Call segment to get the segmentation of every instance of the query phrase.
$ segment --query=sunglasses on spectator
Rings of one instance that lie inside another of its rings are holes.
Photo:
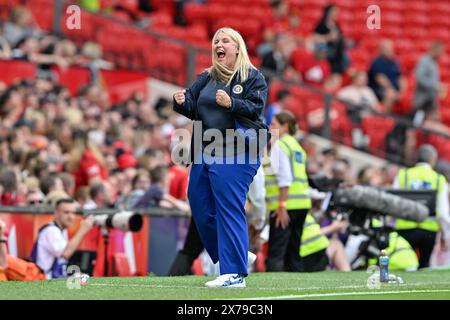
[[[37,204],[43,204],[44,202],[44,200],[31,200],[27,202],[29,203],[28,204],[32,205]]]

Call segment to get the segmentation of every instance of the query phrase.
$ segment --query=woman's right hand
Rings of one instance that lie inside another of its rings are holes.
[[[284,229],[289,225],[290,219],[290,218],[287,212],[286,208],[279,208],[271,215],[275,217],[275,227]]]
[[[177,104],[182,105],[185,101],[185,94],[186,90],[185,89],[175,92],[173,96]]]

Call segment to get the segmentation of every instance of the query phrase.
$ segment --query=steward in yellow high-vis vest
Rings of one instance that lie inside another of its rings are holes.
[[[303,227],[303,231],[301,240],[301,244],[300,257],[306,257],[310,255],[325,249],[328,248],[330,243],[327,237],[321,233],[321,229],[320,225],[316,222],[315,218],[309,213],[306,217],[305,222]]]
[[[308,178],[306,171],[306,153],[295,138],[297,127],[296,119],[290,112],[280,112],[273,117],[270,127],[273,133],[278,133],[279,139],[272,143],[270,157],[270,163],[264,162],[266,197],[266,205],[270,213],[270,224],[268,256],[266,263],[266,270],[271,272],[282,271],[291,271],[300,272],[302,267],[299,254],[304,221],[308,212],[312,205],[309,190]]]
[[[389,234],[389,242],[388,247],[384,249],[389,257],[389,270],[408,271],[416,271],[419,266],[419,262],[417,256],[415,252],[407,240],[394,231],[390,231]],[[372,226],[375,228],[380,228],[382,224],[380,220],[374,218],[372,221]],[[378,259],[372,258],[368,260],[368,265],[378,265]]]
[[[414,271],[418,270],[419,262],[416,254],[409,243],[402,237],[396,232],[389,232],[389,246],[385,249],[386,253],[389,257],[389,270],[406,271]],[[377,259],[371,258],[373,259],[369,259],[369,265],[377,265],[378,263]]]
[[[398,181],[400,189],[425,189],[436,190],[438,195],[442,192],[447,182],[444,176],[434,171],[428,164],[420,164],[416,166],[408,169],[401,169],[398,174]],[[439,215],[439,208],[437,205],[435,214],[436,216],[429,217],[422,222],[418,222],[400,219],[396,219],[396,229],[399,230],[415,229],[417,228],[434,232],[438,232],[440,228],[439,224],[437,220],[437,215]]]
[[[328,265],[329,261],[326,251],[330,243],[327,237],[321,233],[321,228],[314,218],[311,214],[307,214],[303,228],[300,251],[299,253],[302,261],[302,271],[309,272],[324,271]]]
[[[293,136],[285,135],[276,142],[286,154],[289,158],[293,180],[288,190],[288,197],[286,203],[286,210],[299,209],[311,209],[311,200],[309,192],[309,188],[308,179],[306,171],[306,153]],[[273,211],[277,209],[279,205],[279,200],[280,190],[277,179],[277,175],[271,174],[267,164],[264,165],[265,170],[266,206],[269,211]]]
[[[429,217],[424,221],[420,223],[401,219],[397,219],[395,227],[399,234],[407,240],[416,251],[418,251],[420,268],[428,267],[430,257],[434,247],[437,233],[440,229],[439,223],[441,215],[448,216],[449,212],[448,199],[448,188],[446,178],[442,175],[436,172],[433,168],[437,161],[438,157],[436,149],[430,145],[422,145],[418,152],[418,162],[416,166],[406,169],[401,169],[398,174],[394,183],[394,188],[418,190],[436,190],[437,194],[436,211],[434,215]]]

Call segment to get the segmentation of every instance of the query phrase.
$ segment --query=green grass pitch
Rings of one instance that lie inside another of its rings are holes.
[[[160,277],[154,276],[126,278],[91,278],[89,284],[78,289],[68,289],[66,280],[54,280],[38,282],[0,282],[0,299],[84,299],[88,300],[103,299],[149,299],[154,300],[239,299],[378,299],[441,299],[450,300],[450,270],[441,270],[437,271],[422,271],[410,273],[398,272],[393,273],[400,276],[404,279],[404,284],[382,284],[380,289],[368,289],[367,280],[370,274],[363,272],[340,273],[336,272],[304,273],[253,273],[247,279],[247,288],[204,288],[204,283],[213,278],[200,276],[176,277]]]

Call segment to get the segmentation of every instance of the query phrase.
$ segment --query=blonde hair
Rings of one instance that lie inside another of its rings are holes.
[[[228,27],[224,27],[217,30],[213,37],[212,42],[212,65],[210,68],[206,69],[213,79],[221,81],[226,82],[228,87],[230,85],[233,78],[237,75],[241,78],[239,80],[243,82],[247,80],[251,68],[256,69],[250,61],[246,46],[244,41],[241,35],[237,31],[233,29]],[[214,43],[216,39],[220,33],[224,33],[228,35],[237,45],[238,53],[235,65],[234,70],[230,70],[229,68],[224,65],[220,64],[217,60],[214,50]]]
[[[95,158],[99,163],[100,165],[105,166],[106,162],[101,152],[93,142],[88,139],[83,137],[84,138],[78,138],[74,140],[72,150],[71,150],[67,164],[67,169],[72,173],[77,170],[82,157],[86,149],[90,149]]]

